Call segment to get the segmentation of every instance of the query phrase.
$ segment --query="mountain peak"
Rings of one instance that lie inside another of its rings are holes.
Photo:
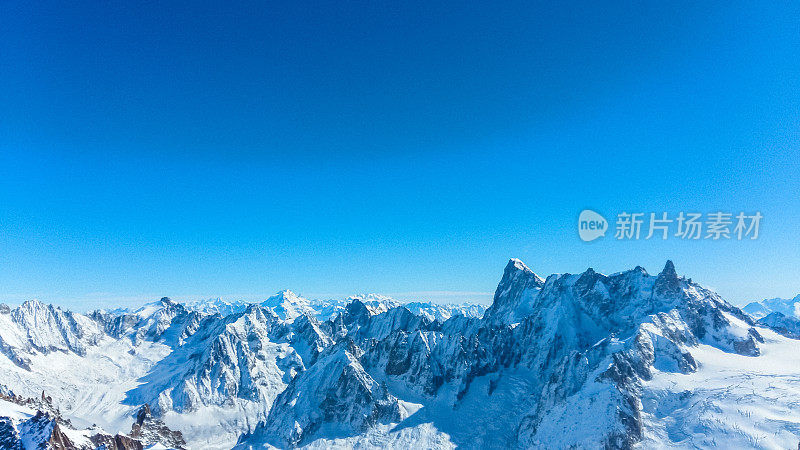
[[[313,310],[310,306],[308,300],[300,296],[289,290],[282,290],[266,300],[261,305],[269,308],[279,316],[283,320],[292,321],[299,316],[303,314],[309,314],[313,315]]]
[[[523,262],[516,258],[511,258],[506,266],[504,270],[503,280],[507,280],[513,278],[521,276],[528,277],[532,277],[539,284],[543,284],[545,280],[536,274]]]
[[[47,305],[38,299],[34,298],[29,300],[24,301],[20,306],[21,309],[27,310],[31,311],[36,310],[47,308]]]
[[[160,304],[166,307],[174,306],[178,304],[170,298],[165,296],[166,297],[162,297],[159,301]]]
[[[673,264],[671,260],[668,260],[663,269],[656,279],[656,291],[658,292],[659,288],[665,293],[673,293],[679,289],[680,289],[680,281],[678,278],[678,272],[675,271],[675,264]]]
[[[297,294],[292,291],[288,289],[285,289],[278,292],[273,296],[270,298],[277,298],[294,301],[300,298]]]
[[[544,285],[544,280],[533,272],[519,259],[511,258],[505,268],[503,276],[495,293],[492,305],[488,308],[484,317],[489,319],[491,323],[504,323],[509,324],[517,322],[531,312],[535,296]]]
[[[668,296],[676,294],[681,290],[680,281],[672,261],[668,260],[665,265],[664,269],[660,272],[655,281],[654,288],[655,293],[664,296]]]
[[[511,258],[508,263],[505,270],[513,269],[527,271],[532,271],[519,259],[515,258]]]
[[[677,278],[677,273],[674,264],[671,260],[667,260],[664,268],[661,273],[672,278]]]

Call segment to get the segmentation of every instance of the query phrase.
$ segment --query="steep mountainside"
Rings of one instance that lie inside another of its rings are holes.
[[[745,361],[761,359],[768,369],[751,374],[750,385],[757,388],[771,370],[785,377],[786,364],[774,364],[794,342],[757,327],[751,318],[710,291],[678,275],[670,261],[656,277],[639,268],[606,277],[590,269],[581,274],[552,275],[544,281],[516,259],[508,264],[492,304],[481,321],[459,317],[440,324],[403,314],[402,307],[369,317],[355,301],[333,324],[337,344],[326,351],[331,361],[346,361],[365,387],[360,395],[342,378],[339,364],[323,382],[308,372],[294,379],[274,404],[266,421],[240,440],[239,448],[332,444],[361,445],[364,441],[388,444],[415,434],[417,441],[469,447],[631,448],[645,443],[689,447],[713,441],[732,447],[752,446],[755,441],[766,447],[796,446],[800,417],[792,412],[792,402],[800,400],[797,373],[772,386],[786,396],[770,411],[731,413],[730,405],[748,396],[741,380],[754,365]],[[354,396],[364,401],[359,418],[370,417],[369,422],[329,414],[326,406]],[[674,386],[691,385],[691,380],[708,380],[701,391],[674,390]],[[738,387],[727,386],[725,378],[706,369],[724,366]],[[704,404],[692,414],[689,401]],[[756,423],[747,418],[754,414],[762,416]]]
[[[774,312],[757,321],[704,287],[678,275],[671,261],[655,276],[640,267],[607,276],[588,268],[587,272],[540,277],[517,259],[508,262],[489,309],[426,303],[402,305],[384,296],[356,296],[344,301],[310,301],[285,290],[260,304],[215,301],[185,305],[166,298],[135,311],[95,312],[85,316],[35,302],[0,310],[0,377],[10,390],[35,399],[45,389],[52,398],[37,406],[60,426],[55,434],[48,421],[31,410],[0,423],[0,438],[13,445],[21,439],[21,430],[53,449],[60,436],[97,446],[89,432],[74,434],[97,423],[106,442],[132,438],[147,445],[195,448],[329,447],[522,448],[651,448],[656,447],[797,448],[800,425],[800,344],[795,319]],[[21,407],[0,404],[0,417]]]

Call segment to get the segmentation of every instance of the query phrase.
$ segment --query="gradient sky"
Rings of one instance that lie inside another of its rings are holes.
[[[655,274],[670,257],[680,273],[713,288],[732,302],[800,294],[800,2],[506,2],[498,4],[419,2],[40,2],[5,0],[0,7],[0,298],[13,304],[33,297],[81,309],[133,303],[166,295],[181,299],[218,296],[260,299],[286,287],[310,297],[339,297],[360,292],[383,292],[405,299],[489,301],[509,257],[519,257],[539,274],[594,270],[610,273],[641,265]],[[576,230],[577,215],[587,207],[613,218],[618,212],[760,211],[764,216],[758,241],[579,241]]]

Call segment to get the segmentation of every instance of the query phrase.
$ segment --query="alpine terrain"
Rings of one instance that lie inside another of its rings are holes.
[[[670,260],[656,276],[641,267],[607,276],[589,269],[579,274],[556,274],[543,278],[514,258],[506,266],[490,306],[400,302],[373,293],[340,300],[309,300],[285,290],[259,304],[215,299],[184,304],[165,298],[136,310],[94,311],[84,315],[32,300],[14,308],[0,304],[0,449],[123,449],[168,448],[204,449],[309,448],[541,448],[545,449],[720,448],[798,448],[800,432],[800,326],[790,307],[779,302],[751,304],[743,312],[701,285],[679,275]]]

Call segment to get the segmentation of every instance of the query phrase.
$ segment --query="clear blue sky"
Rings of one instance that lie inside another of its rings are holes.
[[[642,265],[655,274],[670,257],[680,272],[712,287],[731,301],[800,294],[800,5],[796,2],[508,2],[497,4],[418,2],[39,2],[6,0],[0,6],[0,299],[14,304],[31,297],[81,308],[119,304],[165,295],[181,298],[218,296],[260,298],[287,287],[314,298],[377,291],[405,298],[488,301],[509,257],[519,257],[540,274],[582,271],[589,267],[608,273]],[[764,217],[758,241],[579,241],[575,221],[584,207],[612,216],[620,211],[761,211]]]

